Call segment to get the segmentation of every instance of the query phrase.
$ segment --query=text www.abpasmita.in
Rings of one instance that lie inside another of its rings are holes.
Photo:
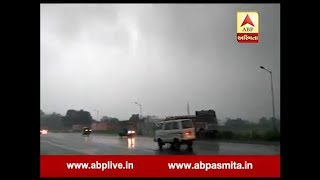
[[[233,161],[221,163],[205,163],[201,161],[200,162],[194,163],[168,163],[168,168],[171,170],[183,170],[190,169],[199,170],[203,170],[207,171],[210,170],[229,169],[237,169],[242,170],[253,169],[253,163],[250,163],[246,161],[242,163],[237,162]]]
[[[106,170],[127,169],[133,169],[134,167],[133,163],[131,163],[127,161],[124,163],[115,163],[111,161],[104,162],[102,163],[98,161],[97,161],[93,163],[66,163],[67,169],[78,170],[88,170],[93,169],[93,170],[97,169],[102,171]]]

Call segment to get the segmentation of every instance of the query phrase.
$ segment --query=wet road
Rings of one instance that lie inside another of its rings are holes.
[[[40,135],[40,149],[41,154],[50,154],[54,155],[63,154],[75,154],[98,155],[167,155],[178,154],[184,155],[188,154],[193,155],[216,155],[221,154],[228,155],[226,154],[235,155],[267,155],[280,154],[280,145],[274,145],[247,144],[239,143],[232,143],[208,141],[199,140],[194,142],[193,151],[187,150],[186,146],[182,146],[180,151],[171,150],[169,145],[166,145],[162,151],[158,150],[157,144],[149,137],[138,137],[131,139],[123,138],[113,135],[108,135],[92,134],[89,138],[76,133],[49,133],[45,135]]]

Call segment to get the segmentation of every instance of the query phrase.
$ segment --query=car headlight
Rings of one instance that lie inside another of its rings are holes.
[[[131,133],[135,133],[135,131],[131,131]]]
[[[131,134],[133,132],[129,131],[128,130],[128,134]]]

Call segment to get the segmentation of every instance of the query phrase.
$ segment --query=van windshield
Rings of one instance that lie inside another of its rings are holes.
[[[182,121],[182,127],[183,129],[192,128],[193,126],[193,124],[191,120],[186,120]]]

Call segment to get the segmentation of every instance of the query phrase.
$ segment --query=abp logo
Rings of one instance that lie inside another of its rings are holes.
[[[259,41],[259,16],[257,12],[237,12],[237,41],[240,43],[258,43]]]

